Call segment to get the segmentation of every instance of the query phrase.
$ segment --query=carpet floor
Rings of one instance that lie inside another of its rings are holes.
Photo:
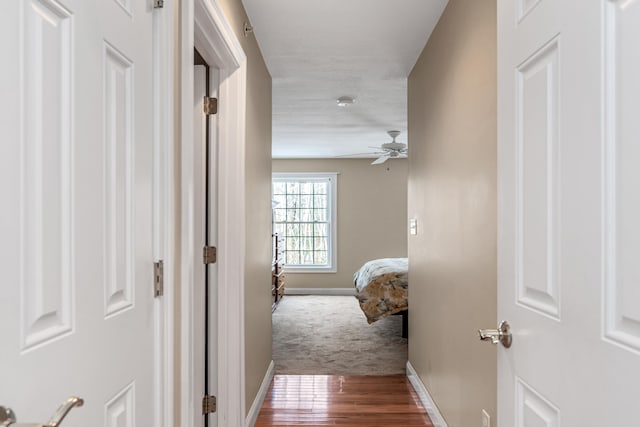
[[[276,374],[370,375],[388,375],[405,373],[407,358],[407,339],[401,337],[402,320],[401,316],[390,316],[369,325],[354,296],[289,296],[284,297],[273,314],[273,357]]]

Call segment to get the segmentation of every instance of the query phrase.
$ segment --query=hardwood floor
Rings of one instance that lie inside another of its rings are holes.
[[[375,376],[293,375],[275,375],[258,417],[255,427],[289,426],[329,426],[336,425],[344,427],[355,426],[379,427],[377,426],[433,426],[417,395],[405,375]]]

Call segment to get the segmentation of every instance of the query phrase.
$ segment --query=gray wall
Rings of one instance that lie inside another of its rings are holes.
[[[338,271],[334,273],[296,273],[286,272],[285,286],[291,288],[346,288],[353,289],[353,274],[365,262],[371,259],[386,257],[405,257],[407,252],[407,161],[403,159],[390,160],[381,165],[370,165],[372,159],[308,159],[304,160],[273,160],[273,172],[338,172],[338,228],[337,232],[338,246]]]
[[[408,215],[418,220],[419,235],[408,237],[410,297],[409,360],[429,390],[450,427],[480,426],[481,409],[486,408],[495,420],[496,414],[496,348],[477,339],[475,330],[496,325],[496,12],[496,0],[451,0],[409,78],[409,160]]]

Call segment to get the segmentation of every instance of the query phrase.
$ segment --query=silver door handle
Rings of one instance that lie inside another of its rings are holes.
[[[82,406],[84,403],[83,399],[76,397],[70,397],[57,409],[53,416],[48,422],[47,424],[31,423],[17,423],[15,414],[12,409],[0,406],[0,427],[58,427],[63,420],[72,408]]]
[[[480,340],[485,341],[491,341],[492,344],[496,344],[501,343],[505,348],[509,348],[512,343],[512,335],[510,331],[510,324],[506,321],[502,321],[499,325],[498,329],[479,329],[478,332]]]

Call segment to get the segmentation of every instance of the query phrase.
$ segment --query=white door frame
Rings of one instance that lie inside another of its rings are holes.
[[[219,426],[241,426],[245,424],[244,313],[245,202],[244,174],[246,83],[246,56],[217,0],[181,1],[181,41],[180,45],[181,97],[181,196],[181,330],[181,423],[186,427],[200,425],[192,409],[200,405],[202,391],[193,389],[195,375],[204,375],[203,366],[195,366],[193,357],[195,344],[194,324],[204,319],[194,319],[193,271],[202,254],[193,254],[193,189],[195,177],[191,166],[193,162],[193,52],[195,46],[211,67],[220,70],[218,121],[218,231],[218,332],[218,401],[217,410]]]
[[[174,407],[174,284],[173,276],[175,267],[174,199],[173,178],[175,173],[173,149],[174,145],[174,131],[173,120],[174,116],[173,91],[165,88],[172,88],[174,79],[173,67],[174,61],[173,49],[174,37],[174,14],[171,5],[161,9],[155,9],[153,19],[153,180],[153,261],[163,260],[164,295],[154,301],[155,346],[154,351],[154,402],[154,426],[169,427],[173,425]]]

